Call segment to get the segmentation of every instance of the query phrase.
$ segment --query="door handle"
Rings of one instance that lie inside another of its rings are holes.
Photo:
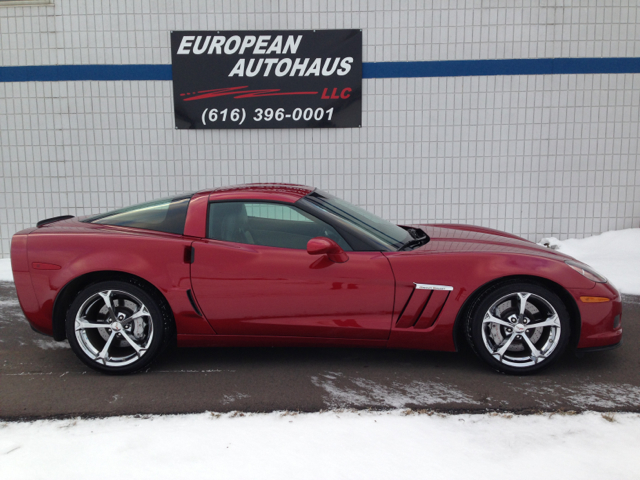
[[[191,264],[193,264],[195,259],[195,249],[194,247],[190,245],[191,246],[186,246],[184,252],[184,263]]]

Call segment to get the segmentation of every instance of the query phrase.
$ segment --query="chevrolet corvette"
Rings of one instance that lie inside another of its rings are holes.
[[[528,374],[555,363],[567,348],[583,351],[613,348],[622,341],[620,294],[601,274],[569,256],[501,231],[470,225],[442,224],[395,225],[326,192],[305,186],[280,184],[251,184],[219,188],[158,200],[90,217],[61,216],[41,221],[36,226],[16,233],[11,240],[11,262],[20,305],[32,328],[61,342],[66,338],[75,354],[88,366],[105,373],[126,374],[145,368],[168,346],[347,346],[455,351],[466,341],[481,360],[497,371],[513,374]]]

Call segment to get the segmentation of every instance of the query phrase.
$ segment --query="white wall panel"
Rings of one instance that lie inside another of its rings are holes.
[[[171,81],[0,82],[0,257],[8,256],[11,234],[44,218],[64,214],[85,215],[166,195],[220,185],[261,181],[282,181],[319,186],[396,222],[460,222],[500,228],[538,241],[542,236],[580,237],[614,229],[640,226],[640,165],[638,158],[640,106],[640,74],[581,74],[382,79],[363,80],[363,125],[361,129],[179,131],[174,129]],[[363,28],[365,62],[575,57],[640,57],[640,10],[636,2],[412,1],[203,1],[83,1],[55,0],[53,7],[0,7],[0,66],[170,63],[169,31],[187,29],[284,29]]]

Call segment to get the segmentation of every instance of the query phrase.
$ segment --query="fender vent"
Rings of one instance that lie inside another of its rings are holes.
[[[434,324],[447,300],[452,288],[448,286],[417,284],[399,317],[396,323],[396,328],[412,328],[425,329],[430,327]]]
[[[190,289],[186,291],[188,298],[194,310],[198,316],[202,316],[202,315],[196,303],[192,293]]]

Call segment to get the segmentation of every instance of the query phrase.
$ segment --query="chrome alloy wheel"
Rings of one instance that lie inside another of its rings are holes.
[[[75,336],[80,347],[87,356],[96,363],[110,367],[120,367],[128,365],[140,359],[148,350],[152,342],[154,334],[153,324],[149,310],[142,301],[130,293],[118,290],[104,290],[91,295],[79,308],[75,318]]]
[[[559,345],[562,333],[560,318],[552,305],[541,296],[526,292],[515,292],[504,296],[492,304],[484,316],[481,329],[483,342],[489,354],[497,361],[507,366],[523,368],[537,365],[547,359]]]

